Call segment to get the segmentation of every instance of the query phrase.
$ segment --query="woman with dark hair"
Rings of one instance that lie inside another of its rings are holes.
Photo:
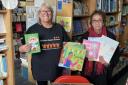
[[[100,56],[99,61],[91,61],[86,58],[85,59],[85,60],[82,72],[81,71],[81,75],[89,79],[91,83],[95,84],[94,85],[112,85],[112,83],[110,83],[108,84],[108,80],[110,82],[112,82],[112,75],[113,69],[116,65],[119,60],[119,48],[117,48],[114,54],[111,59],[111,60],[109,64],[107,63],[106,62],[102,56]],[[80,36],[77,36],[80,38],[75,37],[74,40],[82,42],[84,38],[85,39],[88,39],[88,37],[102,37],[100,36],[104,35],[112,39],[116,40],[116,39],[115,35],[108,31],[106,28],[104,23],[105,19],[105,14],[101,11],[97,11],[93,12],[90,18],[90,27],[89,27],[87,32],[84,34]]]

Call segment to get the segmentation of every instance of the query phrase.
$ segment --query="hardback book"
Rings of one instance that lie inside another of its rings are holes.
[[[100,42],[93,41],[87,40],[85,40],[84,38],[83,43],[85,46],[87,50],[87,55],[88,59],[95,61],[98,61],[99,60],[99,56],[98,53],[99,55],[100,46]]]
[[[83,66],[85,55],[86,57],[86,50],[84,45],[76,42],[65,42],[63,48],[61,52],[60,60],[58,66],[68,68],[72,70],[76,70],[81,71]]]
[[[39,39],[39,37],[38,33],[34,33],[30,34],[26,34],[24,35],[25,39],[25,43],[32,46],[31,47],[31,48],[29,52],[30,54],[33,53],[37,53],[41,51]]]

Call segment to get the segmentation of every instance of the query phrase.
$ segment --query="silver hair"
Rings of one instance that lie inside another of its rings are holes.
[[[53,8],[47,3],[42,3],[38,11],[38,18],[37,16],[38,20],[38,23],[40,23],[40,20],[39,15],[42,8],[43,7],[47,7],[49,10],[50,8],[50,10],[52,14],[53,17]]]

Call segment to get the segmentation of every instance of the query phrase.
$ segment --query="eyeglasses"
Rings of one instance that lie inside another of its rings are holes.
[[[102,20],[92,20],[92,23],[102,23],[104,21]]]
[[[47,13],[50,14],[51,14],[51,11],[49,10],[41,10],[40,12],[43,14]]]

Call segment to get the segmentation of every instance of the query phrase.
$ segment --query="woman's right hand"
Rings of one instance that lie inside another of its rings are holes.
[[[29,52],[31,49],[31,45],[29,44],[24,44],[26,45],[22,45],[19,47],[19,51],[22,52]]]

